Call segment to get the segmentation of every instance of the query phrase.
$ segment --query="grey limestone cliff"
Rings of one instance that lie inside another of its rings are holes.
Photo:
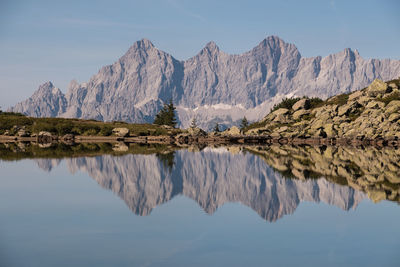
[[[110,121],[115,120],[122,120],[130,122],[152,122],[155,115],[166,101],[172,99],[177,107],[179,120],[182,126],[187,127],[196,115],[201,127],[208,128],[216,121],[229,126],[245,116],[251,120],[259,120],[269,112],[271,106],[284,97],[308,95],[312,96],[327,97],[335,94],[357,90],[365,87],[376,78],[387,80],[398,77],[400,73],[400,60],[363,59],[357,52],[350,49],[325,57],[303,58],[295,45],[286,43],[276,36],[269,36],[253,49],[240,55],[224,54],[213,41],[209,43],[195,56],[185,61],[179,61],[172,56],[158,49],[148,40],[144,39],[137,42],[114,64],[104,67],[86,83],[71,82],[69,89],[65,95],[60,90],[54,90],[50,82],[39,87],[32,97],[14,106],[10,110],[38,117],[53,116],[72,117]]]

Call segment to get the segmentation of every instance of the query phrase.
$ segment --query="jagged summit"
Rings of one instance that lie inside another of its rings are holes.
[[[217,45],[214,41],[211,41],[207,43],[203,50],[208,49],[206,50],[213,51],[219,51],[219,47]]]
[[[123,56],[113,64],[104,67],[86,83],[72,83],[66,95],[56,91],[51,97],[45,92],[52,91],[44,88],[54,88],[53,84],[42,85],[32,97],[9,110],[21,112],[31,116],[58,116],[105,120],[105,121],[120,120],[131,122],[152,122],[155,115],[161,109],[164,102],[172,99],[176,105],[181,126],[188,127],[192,118],[196,115],[201,127],[208,129],[216,122],[226,126],[234,124],[245,116],[251,121],[258,120],[267,114],[272,106],[284,97],[299,96],[303,95],[325,97],[364,88],[376,78],[387,80],[400,76],[400,60],[363,59],[357,52],[350,49],[324,57],[303,58],[296,46],[283,40],[277,36],[268,36],[255,47],[249,51],[239,55],[224,54],[214,42],[210,42],[195,56],[184,61],[177,60],[171,55],[155,47],[149,40],[145,39],[135,42]]]
[[[149,40],[145,38],[135,42],[128,50],[125,54],[125,55],[121,57],[121,59],[125,59],[132,56],[133,55],[135,55],[139,53],[146,53],[151,50],[156,49],[153,43]]]
[[[145,38],[142,39],[134,43],[133,47],[140,48],[144,48],[146,49],[155,47],[153,43],[149,40]]]

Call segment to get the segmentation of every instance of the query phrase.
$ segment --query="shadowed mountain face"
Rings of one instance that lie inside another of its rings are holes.
[[[166,164],[170,161],[168,157],[162,157],[155,155],[126,155],[117,157],[109,155],[66,159],[67,165],[72,173],[79,171],[86,172],[104,188],[111,190],[121,198],[136,215],[148,215],[153,208],[168,201],[177,195],[183,195],[196,201],[207,213],[211,214],[215,212],[217,208],[228,202],[238,202],[251,208],[267,221],[274,221],[287,214],[292,214],[302,201],[323,202],[348,210],[355,207],[364,198],[364,194],[349,187],[332,183],[325,179],[309,180],[287,179],[266,164],[263,158],[249,153],[240,152],[239,148],[230,148],[230,151],[225,148],[207,148],[199,152],[193,152],[182,150],[174,152],[174,162],[173,166]],[[52,164],[58,165],[60,161],[42,160],[37,160],[38,164],[46,170],[50,170]]]
[[[114,64],[104,67],[86,83],[71,82],[69,89],[65,95],[49,82],[40,86],[33,96],[11,108],[11,111],[20,112],[36,117],[55,116],[94,119],[109,121],[114,120],[122,120],[132,122],[152,122],[155,116],[165,102],[172,98],[177,107],[178,116],[182,126],[187,127],[195,115],[203,128],[209,128],[216,121],[229,125],[245,116],[251,120],[259,120],[269,112],[271,106],[284,97],[308,95],[312,96],[325,97],[366,87],[376,78],[387,80],[400,76],[400,60],[391,60],[363,59],[357,52],[349,49],[324,57],[303,58],[295,45],[286,43],[276,36],[269,36],[249,52],[238,55],[225,54],[214,42],[208,43],[197,55],[185,61],[179,61],[172,56],[158,49],[148,40],[144,39],[137,42]]]

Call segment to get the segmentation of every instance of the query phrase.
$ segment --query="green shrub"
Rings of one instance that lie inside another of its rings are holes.
[[[99,133],[99,135],[104,136],[109,136],[113,133],[112,132],[113,127],[109,126],[104,126],[102,127],[101,128],[101,129]]]
[[[346,104],[348,100],[350,93],[346,94],[344,94],[338,95],[332,98],[325,103],[328,105],[336,105],[341,106]]]
[[[283,100],[279,103],[274,105],[270,112],[272,112],[281,108],[285,108],[290,110],[295,103],[301,99],[302,98],[296,97],[294,98],[283,98]]]
[[[309,98],[309,106],[308,108],[312,109],[323,105],[324,101],[321,99],[317,97],[311,97],[313,98]]]
[[[92,129],[94,128],[90,129],[89,129],[83,132],[83,135],[88,136],[92,136],[97,135],[98,131],[95,130],[97,129]]]
[[[56,128],[58,135],[62,135],[69,134],[71,133],[73,128],[73,124],[70,122],[66,122],[62,123],[56,124]]]

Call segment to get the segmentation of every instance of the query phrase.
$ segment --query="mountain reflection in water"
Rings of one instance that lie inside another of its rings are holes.
[[[84,155],[76,157],[76,148],[73,156],[62,154],[71,173],[79,171],[86,172],[104,188],[111,190],[121,198],[136,215],[148,215],[157,206],[170,200],[177,195],[183,195],[196,201],[207,213],[212,214],[222,205],[229,202],[238,202],[251,208],[267,221],[274,221],[287,214],[292,214],[301,201],[322,202],[339,207],[345,211],[355,207],[367,196],[375,202],[382,200],[389,200],[399,202],[400,181],[399,174],[400,150],[386,148],[378,149],[373,147],[363,148],[341,147],[285,146],[238,146],[200,149],[198,148],[178,149],[171,147],[140,147],[132,145],[127,153],[113,154],[107,150],[113,148],[102,145],[108,154],[88,153],[86,148]],[[40,168],[49,171],[60,163],[62,159],[47,159],[35,159]],[[32,157],[29,149],[25,149],[25,157]],[[91,151],[97,151],[91,147]]]

